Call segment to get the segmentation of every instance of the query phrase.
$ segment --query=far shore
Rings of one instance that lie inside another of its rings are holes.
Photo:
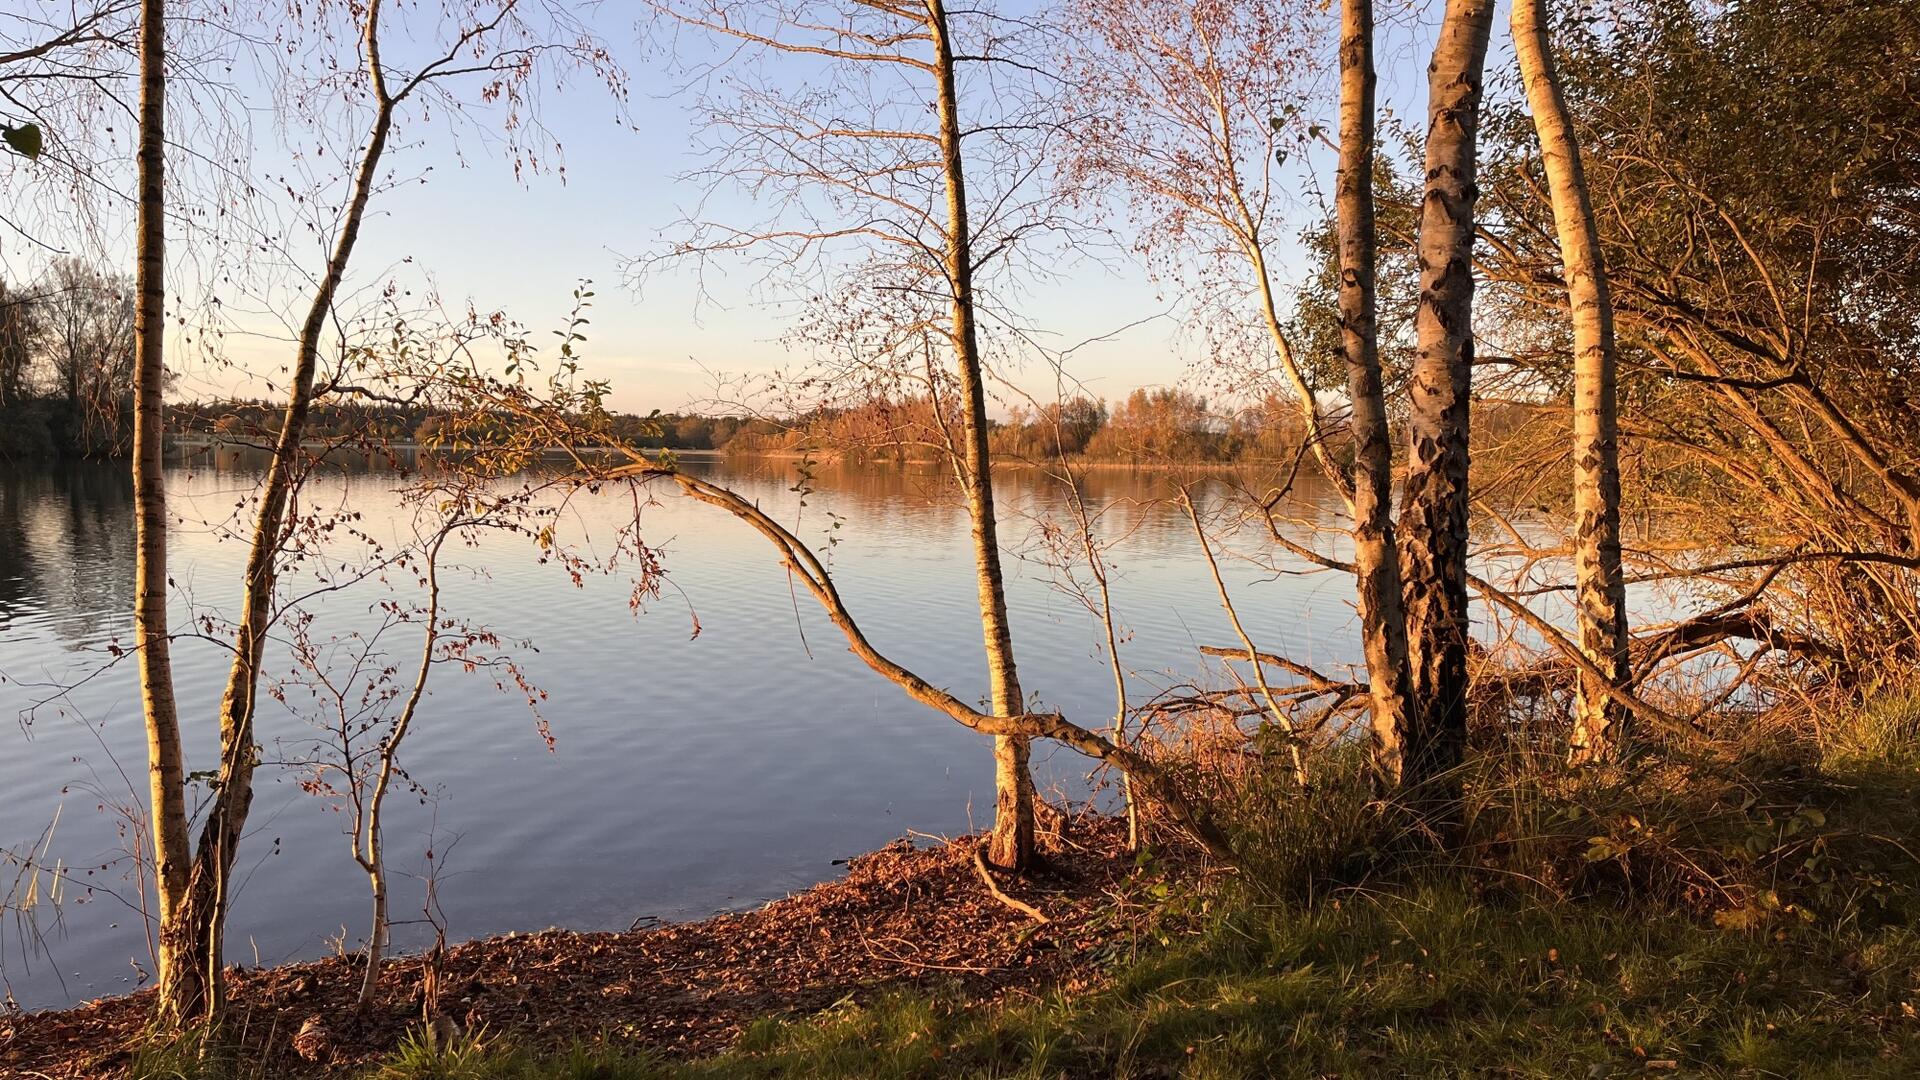
[[[824,465],[851,465],[863,467],[940,467],[938,458],[917,457],[901,458],[886,455],[858,456],[831,450],[815,451],[721,448],[639,447],[641,453],[707,460],[731,459],[779,462],[811,460]],[[1291,466],[1293,459],[1262,459],[1235,461],[1185,461],[1165,459],[1125,459],[1070,457],[1063,466],[1071,470],[1120,470],[1142,472],[1195,472],[1228,473],[1248,469]],[[485,447],[423,444],[416,441],[379,443],[368,446],[345,441],[307,440],[301,445],[305,450],[336,453],[413,455],[458,454]],[[165,446],[169,455],[228,452],[236,454],[270,449],[259,443],[209,435],[169,434]],[[1062,462],[999,454],[991,462],[999,469],[1054,470],[1062,467]],[[605,455],[616,452],[606,447],[555,447],[542,451],[547,458]]]

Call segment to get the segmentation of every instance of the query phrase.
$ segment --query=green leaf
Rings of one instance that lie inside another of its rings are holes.
[[[43,147],[43,138],[41,130],[36,124],[30,123],[17,127],[0,126],[0,137],[17,153],[29,159],[38,159]]]
[[[1589,846],[1583,857],[1588,862],[1600,862],[1618,858],[1629,850],[1607,836],[1595,836],[1590,838]]]

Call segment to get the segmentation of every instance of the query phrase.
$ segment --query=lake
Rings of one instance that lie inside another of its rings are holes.
[[[446,613],[498,630],[545,699],[551,751],[523,698],[497,690],[491,675],[437,670],[402,759],[426,795],[394,799],[386,831],[397,948],[431,940],[420,918],[428,866],[451,937],[547,928],[605,929],[753,906],[837,875],[840,861],[907,834],[953,835],[988,825],[994,800],[988,740],[911,701],[855,660],[804,591],[791,586],[765,541],[736,519],[664,490],[644,515],[647,539],[664,547],[671,583],[661,598],[634,613],[626,579],[590,576],[578,587],[523,539],[499,536],[453,555],[442,577]],[[124,465],[0,470],[0,846],[58,861],[65,883],[54,897],[45,878],[29,912],[6,912],[0,954],[7,990],[23,1008],[51,1007],[138,988],[151,962],[120,806],[145,802],[145,748],[134,664],[110,649],[130,642],[133,566],[131,487]],[[879,649],[969,701],[987,695],[965,514],[938,470],[910,466],[818,468],[802,507],[791,462],[703,459],[685,467],[751,496],[811,543],[826,545],[845,600]],[[302,789],[303,770],[274,763],[302,757],[317,734],[295,694],[284,704],[263,693],[257,717],[264,757],[228,933],[228,962],[275,964],[358,947],[369,902],[335,803]],[[1115,547],[1114,601],[1127,633],[1121,655],[1136,702],[1207,669],[1195,647],[1235,641],[1165,474],[1094,468],[1085,495]],[[1040,519],[1068,520],[1060,488],[1035,470],[1010,470],[997,477],[1017,657],[1028,694],[1091,727],[1110,724],[1113,691],[1099,621],[1061,588],[1035,537]],[[1359,659],[1349,580],[1288,558],[1276,570],[1222,556],[1242,618],[1259,646],[1330,668]],[[245,547],[209,524],[229,520],[259,478],[250,470],[179,466],[169,471],[176,632],[188,632],[194,611],[234,611]],[[174,652],[190,769],[209,769],[227,654],[219,641],[185,636]],[[308,505],[354,509],[369,536],[394,542],[407,527],[392,473],[329,470],[309,482]],[[625,494],[577,497],[562,524],[565,541],[604,546],[633,510]],[[1087,759],[1045,743],[1034,750],[1039,782],[1063,798],[1088,799]],[[324,598],[315,632],[364,627],[387,590],[372,584]],[[1331,494],[1307,492],[1283,507],[1295,521],[1332,523]],[[283,642],[270,649],[268,672],[288,670]],[[1217,479],[1202,486],[1217,505],[1225,491]],[[416,651],[412,628],[396,659]],[[18,876],[6,866],[0,897]]]

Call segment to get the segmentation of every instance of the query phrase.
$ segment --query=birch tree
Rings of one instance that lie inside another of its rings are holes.
[[[221,1010],[223,933],[232,895],[232,868],[247,825],[259,755],[254,723],[264,649],[276,617],[275,598],[281,559],[289,542],[291,502],[308,464],[302,446],[308,415],[323,395],[353,391],[340,356],[323,356],[369,204],[381,182],[388,147],[406,107],[416,104],[459,110],[451,84],[478,85],[481,98],[505,103],[508,130],[520,128],[526,86],[550,55],[615,78],[603,52],[563,14],[542,5],[525,19],[520,0],[483,4],[447,3],[407,28],[412,47],[428,41],[425,60],[401,69],[382,59],[384,0],[370,0],[363,8],[317,10],[315,33],[323,36],[338,28],[329,21],[344,15],[358,38],[357,70],[348,73],[360,89],[347,100],[368,107],[364,139],[353,155],[340,214],[324,232],[332,240],[312,286],[294,343],[286,400],[267,473],[257,494],[243,579],[244,595],[234,628],[233,659],[219,707],[219,761],[211,783],[212,793],[190,861],[181,869],[160,874],[166,962],[160,976],[163,1020],[177,1024],[216,1019]],[[178,775],[171,772],[164,782],[173,790],[155,793],[156,835],[185,829]],[[168,672],[149,671],[146,690],[151,701]],[[178,757],[177,749],[162,748],[155,758]],[[150,728],[165,726],[150,710]]]
[[[1312,5],[1232,4],[1209,0],[1082,0],[1072,11],[1072,21],[1091,30],[1073,49],[1066,63],[1091,115],[1072,126],[1068,170],[1094,191],[1115,188],[1133,210],[1132,232],[1155,274],[1189,285],[1190,315],[1220,335],[1219,327],[1252,321],[1265,346],[1253,368],[1257,379],[1277,371],[1304,419],[1310,448],[1331,481],[1346,494],[1348,477],[1334,457],[1318,390],[1289,332],[1285,287],[1277,266],[1285,205],[1283,164],[1308,133],[1303,105],[1309,97],[1310,37],[1319,10]]]
[[[1573,438],[1576,607],[1580,648],[1615,689],[1629,686],[1632,674],[1628,654],[1628,623],[1621,549],[1617,360],[1612,307],[1606,271],[1580,149],[1554,63],[1545,0],[1514,0],[1511,12],[1512,36],[1540,147],[1563,266],[1573,333]],[[1583,672],[1577,680],[1570,756],[1577,764],[1604,757],[1619,746],[1626,717],[1607,687]]]
[[[1341,344],[1347,363],[1354,464],[1350,502],[1358,599],[1371,699],[1370,734],[1375,772],[1386,786],[1397,786],[1404,777],[1406,743],[1414,720],[1408,664],[1407,630],[1392,508],[1392,456],[1379,347],[1376,232],[1374,208],[1375,104],[1377,78],[1373,58],[1374,23],[1371,0],[1343,0],[1340,37],[1339,165],[1335,206],[1339,273],[1338,303]]]
[[[1920,397],[1912,364],[1920,317],[1910,299],[1920,284],[1920,259],[1912,242],[1916,202],[1912,60],[1920,33],[1911,5],[1885,0],[1841,8],[1791,0],[1709,9],[1672,0],[1634,0],[1599,22],[1567,18],[1551,22],[1554,69],[1582,155],[1617,340],[1624,509],[1648,512],[1648,536],[1623,548],[1627,584],[1687,582],[1714,606],[1669,624],[1640,624],[1630,646],[1633,684],[1646,687],[1681,664],[1695,683],[1716,663],[1717,695],[1803,694],[1811,684],[1848,696],[1920,656],[1920,577],[1915,576],[1920,477],[1913,467]],[[1545,343],[1533,364],[1559,388],[1571,383],[1569,267],[1534,121],[1517,111],[1500,124],[1484,272],[1516,337]],[[1643,692],[1620,715],[1653,729]],[[1556,418],[1551,453],[1564,456],[1571,419]],[[1528,595],[1578,594],[1572,581],[1529,588]],[[1581,652],[1590,688],[1611,681]],[[1563,408],[1535,398],[1524,407],[1544,417]],[[1573,535],[1555,553],[1575,553]]]
[[[357,1004],[363,1011],[373,1003],[392,928],[386,834],[388,799],[398,791],[413,791],[425,800],[427,788],[402,763],[407,738],[419,724],[433,674],[443,668],[487,673],[501,690],[519,689],[545,735],[537,704],[545,696],[531,686],[500,633],[448,613],[441,580],[450,568],[447,564],[447,541],[476,548],[482,530],[499,530],[532,538],[551,529],[553,514],[535,506],[531,488],[497,483],[498,477],[483,468],[478,476],[492,482],[490,492],[456,469],[395,494],[413,508],[415,540],[399,550],[376,552],[349,576],[357,581],[378,578],[398,586],[392,596],[375,605],[383,617],[371,631],[326,635],[313,632],[315,620],[309,611],[284,619],[294,664],[293,674],[274,686],[273,697],[321,732],[321,737],[283,762],[305,772],[301,787],[343,809],[352,859],[367,879],[372,904]],[[411,662],[389,651],[390,639],[418,633]],[[401,598],[409,583],[422,595],[416,601]]]
[[[166,303],[165,140],[166,0],[141,0],[137,214],[134,443],[132,461],[136,538],[135,623],[142,702],[148,745],[149,789],[159,927],[156,949],[160,1020],[167,1025],[184,1019],[197,999],[195,949],[184,913],[191,853],[178,708],[174,692],[168,622],[167,515],[163,462]]]
[[[767,260],[774,278],[826,299],[811,310],[803,330],[826,347],[825,371],[801,381],[804,388],[887,385],[909,377],[935,399],[934,417],[955,419],[940,437],[967,505],[992,714],[1015,717],[1025,709],[1005,595],[988,438],[989,363],[983,276],[1020,258],[1053,229],[1045,194],[1035,184],[1052,120],[1035,108],[1035,68],[1019,52],[1032,27],[1024,18],[982,7],[951,17],[942,0],[862,2],[835,0],[660,0],[666,24],[697,29],[739,47],[723,64],[734,93],[701,100],[705,127],[721,134],[710,166],[694,176],[713,185],[738,184],[773,204],[773,217],[747,225],[692,217],[665,260],[751,253]],[[1026,735],[1010,732],[994,735],[996,810],[988,855],[999,867],[1020,869],[1033,857],[1035,801]]]
[[[1439,793],[1464,754],[1467,719],[1469,417],[1473,359],[1472,306],[1478,135],[1485,60],[1494,8],[1492,0],[1448,0],[1430,64],[1425,183],[1418,236],[1421,294],[1415,320],[1416,350],[1409,394],[1409,452],[1404,487],[1402,564],[1409,640],[1409,684],[1421,714],[1406,753],[1406,782]]]
[[[1081,0],[1074,22],[1094,28],[1073,59],[1074,78],[1098,105],[1093,119],[1075,129],[1073,168],[1084,179],[1118,184],[1135,207],[1138,242],[1161,273],[1188,278],[1197,285],[1196,315],[1214,328],[1233,321],[1245,303],[1266,345],[1256,371],[1276,369],[1303,422],[1305,442],[1349,510],[1370,696],[1373,754],[1382,774],[1397,784],[1409,715],[1404,619],[1391,513],[1391,453],[1377,340],[1372,199],[1374,130],[1371,9],[1363,2],[1342,7],[1339,202],[1340,315],[1355,462],[1351,474],[1333,452],[1337,419],[1322,404],[1316,374],[1296,343],[1278,266],[1284,160],[1311,131],[1306,121],[1315,9],[1178,0],[1139,3]]]
[[[613,552],[593,561],[608,568],[619,566],[634,576],[634,606],[658,597],[665,569],[659,550],[648,546],[640,509],[648,503],[648,486],[671,486],[697,502],[722,510],[761,535],[799,585],[817,602],[858,660],[914,700],[982,735],[1051,740],[1123,772],[1130,794],[1214,857],[1229,862],[1236,856],[1226,837],[1191,796],[1181,775],[1150,752],[1130,745],[1116,725],[1113,739],[1054,711],[1023,710],[1006,716],[974,706],[895,660],[863,631],[824,558],[754,500],[727,487],[681,472],[668,454],[652,455],[604,409],[610,384],[582,376],[575,346],[585,321],[577,309],[553,365],[542,380],[527,377],[531,361],[516,361],[510,376],[452,363],[436,374],[434,393],[446,404],[451,444],[484,447],[477,462],[492,475],[514,471],[558,448],[567,455],[568,468],[554,483],[593,491],[620,484],[632,488],[633,521],[621,530]],[[1120,683],[1118,707],[1124,709],[1124,683]],[[583,572],[590,563],[579,562],[572,569]],[[582,307],[590,292],[577,293]]]

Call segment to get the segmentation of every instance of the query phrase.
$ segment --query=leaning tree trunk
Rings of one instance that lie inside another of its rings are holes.
[[[1426,177],[1419,229],[1420,300],[1416,316],[1417,352],[1410,391],[1410,445],[1402,520],[1404,593],[1408,623],[1410,683],[1420,718],[1406,751],[1405,783],[1419,787],[1437,807],[1451,803],[1451,775],[1464,753],[1467,713],[1468,596],[1467,591],[1469,420],[1472,359],[1472,266],[1478,117],[1482,96],[1482,74],[1494,7],[1492,0],[1448,0],[1429,70],[1429,126],[1426,148]]]
[[[995,716],[1013,716],[1025,711],[1012,645],[997,538],[982,363],[975,319],[971,246],[953,54],[943,0],[927,0],[927,23],[934,45],[938,87],[939,134],[948,204],[947,272],[952,290],[951,333],[965,409],[965,442],[961,480],[968,500],[983,632]],[[1030,740],[1022,736],[996,735],[994,745],[996,772],[996,811],[988,858],[1002,868],[1021,869],[1031,860],[1034,845],[1035,795],[1029,765]]]
[[[166,500],[163,475],[165,291],[165,0],[143,0],[140,53],[141,81],[138,175],[133,477],[136,511],[135,621],[143,711],[148,739],[149,782],[159,926],[156,958],[159,1023],[170,1028],[194,1017],[204,996],[201,967],[195,963],[192,923],[184,917],[191,858],[180,731],[171,667],[167,606]]]
[[[373,0],[365,16],[365,48],[376,111],[368,142],[357,165],[349,200],[327,266],[300,332],[289,395],[254,525],[245,575],[245,596],[235,642],[235,655],[221,704],[220,761],[213,804],[203,825],[190,876],[185,916],[193,922],[195,957],[208,987],[202,1007],[208,1018],[216,1018],[222,1006],[220,968],[231,872],[250,809],[257,750],[254,737],[254,714],[259,678],[277,578],[277,561],[299,467],[302,436],[315,394],[320,341],[331,319],[333,302],[353,252],[391,129],[396,100],[387,91],[378,49],[379,0]]]
[[[624,451],[630,463],[605,472],[606,478],[668,476],[689,496],[734,515],[769,539],[845,638],[852,654],[915,699],[951,717],[970,729],[988,734],[1050,739],[1120,770],[1143,798],[1164,810],[1170,823],[1185,830],[1213,856],[1231,864],[1236,857],[1225,835],[1183,794],[1176,777],[1145,756],[1054,713],[984,714],[880,653],[856,623],[820,557],[754,503],[728,489],[686,475],[628,448]]]
[[[1348,378],[1355,460],[1351,502],[1359,610],[1371,700],[1371,759],[1382,786],[1396,788],[1403,779],[1405,743],[1414,720],[1409,686],[1407,630],[1392,510],[1392,456],[1378,347],[1376,308],[1376,235],[1373,188],[1376,79],[1373,56],[1372,0],[1343,0],[1340,55],[1341,85],[1336,206],[1340,267],[1339,311]]]
[[[1552,61],[1544,0],[1513,0],[1511,23],[1516,52],[1541,150],[1563,264],[1574,339],[1573,433],[1575,544],[1578,632],[1580,649],[1607,678],[1582,672],[1578,678],[1570,757],[1577,764],[1602,758],[1620,746],[1627,717],[1608,689],[1629,685],[1628,626],[1621,551],[1615,339],[1610,294],[1584,169],[1566,102]]]

